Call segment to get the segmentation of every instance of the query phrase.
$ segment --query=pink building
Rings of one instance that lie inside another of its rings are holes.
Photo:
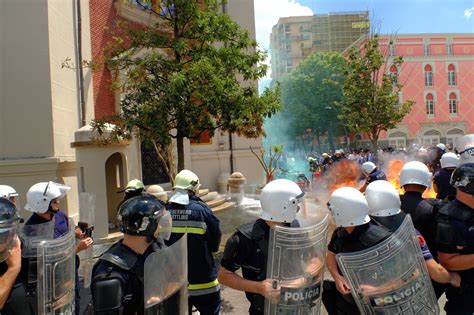
[[[386,66],[387,71],[397,76],[398,80],[403,86],[400,97],[401,101],[410,99],[416,101],[410,112],[396,128],[381,135],[380,140],[380,146],[405,147],[414,142],[427,145],[434,145],[440,142],[452,144],[454,139],[460,135],[468,133],[474,133],[474,34],[405,34],[393,36],[380,36],[380,44],[382,51],[388,54],[389,60],[395,56],[403,56],[404,62],[400,69],[390,64]],[[363,140],[362,135],[356,135],[356,140]]]

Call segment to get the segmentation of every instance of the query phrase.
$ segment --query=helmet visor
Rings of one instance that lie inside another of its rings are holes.
[[[165,240],[169,240],[169,239],[171,235],[172,223],[172,219],[170,211],[164,210],[162,215],[159,219],[158,224],[158,228],[159,236]]]
[[[10,253],[10,249],[15,245],[16,237],[15,238],[18,225],[18,221],[13,222],[1,224],[0,225],[0,262],[4,261],[9,257]]]
[[[303,191],[301,194],[295,197],[297,203],[296,212],[297,215],[302,216],[306,218],[307,216],[307,205],[306,201],[305,194]]]

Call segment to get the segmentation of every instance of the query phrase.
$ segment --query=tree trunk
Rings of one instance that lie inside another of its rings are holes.
[[[177,137],[177,148],[178,166],[177,171],[179,172],[184,169],[184,137],[179,135]]]
[[[316,131],[316,137],[318,145],[318,152],[321,153],[322,153],[320,138],[320,133],[319,129],[317,130]]]
[[[234,164],[233,147],[233,140],[232,133],[230,132],[228,133],[229,137],[229,141],[230,159],[230,172],[231,174],[234,173]]]
[[[172,185],[173,187],[174,185],[174,180],[176,173],[175,161],[174,158],[173,145],[172,143],[167,146],[158,146],[154,140],[152,143],[160,161],[161,161],[169,178]]]
[[[331,122],[330,127],[328,130],[328,142],[330,150],[334,152],[335,149],[333,135],[332,124]]]
[[[378,162],[378,137],[376,136],[372,136],[374,137],[370,140],[371,142],[371,148],[373,156],[373,162],[376,163]]]

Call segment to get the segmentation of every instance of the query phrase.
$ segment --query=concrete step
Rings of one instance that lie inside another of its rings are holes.
[[[213,200],[217,198],[218,198],[218,193],[216,192],[209,192],[209,193],[205,195],[200,197],[204,202],[208,202]]]
[[[198,196],[201,197],[207,195],[209,193],[209,189],[200,189],[199,192]]]
[[[235,203],[233,202],[226,202],[212,209],[213,212],[218,212],[227,210],[232,208],[235,207]]]
[[[221,205],[226,202],[226,198],[224,197],[220,197],[207,202],[207,204],[210,208],[214,208]]]

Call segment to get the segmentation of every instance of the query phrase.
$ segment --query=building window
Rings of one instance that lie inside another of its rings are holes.
[[[449,96],[449,110],[450,114],[455,115],[457,115],[458,109],[458,104],[457,97],[455,93],[451,93]]]
[[[451,63],[448,67],[448,84],[449,86],[453,86],[456,85],[456,70],[454,65],[452,64]]]
[[[424,69],[424,76],[425,86],[433,86],[433,73],[431,65],[426,65]]]
[[[407,137],[406,134],[400,131],[398,131],[394,133],[389,135],[388,139],[389,143],[388,143],[390,148],[391,147],[397,149],[401,149],[406,148],[406,141]]]
[[[284,29],[285,29],[285,33],[290,33],[290,29],[291,31],[290,26],[289,24],[285,24]]]
[[[430,116],[433,116],[434,114],[434,98],[432,94],[430,93],[426,95],[425,103],[426,105],[426,114]]]
[[[398,83],[398,68],[394,65],[393,64],[390,68],[390,75],[392,82],[393,85],[397,85]]]
[[[435,130],[432,130],[425,132],[423,136],[423,145],[428,146],[434,146],[439,143],[440,143],[440,137],[441,133],[439,131]]]
[[[310,40],[310,34],[304,33],[306,34],[301,34],[301,40]]]
[[[292,51],[292,47],[291,44],[287,43],[289,44],[286,44],[286,52],[291,52]]]
[[[446,144],[448,144],[452,147],[454,147],[455,140],[459,137],[463,136],[464,132],[460,129],[455,128],[448,131],[446,137]]]
[[[390,44],[389,47],[389,56],[392,57],[396,55],[396,49],[394,45],[392,44]]]
[[[448,44],[447,47],[447,55],[449,56],[453,55],[453,46],[452,44]]]
[[[430,46],[428,45],[424,45],[424,56],[430,56]]]

